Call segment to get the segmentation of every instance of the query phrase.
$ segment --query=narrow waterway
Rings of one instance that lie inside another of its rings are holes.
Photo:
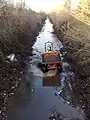
[[[72,84],[73,81],[75,81],[74,77],[74,73],[73,73],[71,68],[69,64],[65,61],[63,57],[62,58],[62,67],[63,69],[61,74],[54,76],[54,72],[49,72],[48,75],[43,74],[39,68],[38,67],[38,63],[41,62],[41,55],[44,51],[45,43],[46,42],[48,41],[53,42],[54,48],[54,50],[59,50],[63,47],[61,43],[58,39],[54,34],[53,32],[54,32],[53,26],[49,20],[50,19],[47,19],[41,31],[38,36],[37,35],[36,41],[33,47],[33,56],[30,56],[30,60],[31,59],[26,68],[24,73],[23,80],[21,83],[19,88],[18,89],[16,94],[9,99],[8,104],[7,120],[84,120],[84,117],[83,112],[77,105],[73,91]]]

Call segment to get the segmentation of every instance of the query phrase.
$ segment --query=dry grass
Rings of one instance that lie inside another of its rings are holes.
[[[31,54],[32,50],[32,46],[34,43],[36,39],[36,37],[42,27],[43,24],[46,17],[44,13],[36,13],[30,9],[29,10],[25,9],[25,7],[20,6],[17,8],[16,8],[11,4],[12,3],[8,4],[3,0],[2,1],[0,0],[0,120],[4,119],[6,116],[8,102],[8,98],[12,95],[10,94],[13,93],[13,95],[20,84],[20,81],[22,81],[23,68],[25,67],[25,58]],[[18,61],[13,61],[13,62],[7,59],[7,55],[11,55],[9,54],[14,53],[17,60]],[[21,91],[18,92],[22,92],[22,89]]]
[[[90,26],[78,20],[74,17],[65,12],[64,14],[64,12],[60,12],[60,13],[55,15],[55,17],[53,16],[53,17],[51,16],[53,18],[54,17],[53,22],[57,24],[54,24],[56,29],[58,30],[56,31],[60,31],[57,33],[61,32],[59,33],[63,32],[63,36],[64,38],[59,37],[61,38],[59,39],[65,39],[69,38],[68,39],[67,41],[63,41],[65,44],[65,42],[67,43],[68,41],[68,47],[73,48],[71,49],[76,49],[73,52],[73,57],[79,56],[79,60],[77,62],[81,64],[86,64],[90,62]],[[62,36],[61,34],[60,36]]]
[[[63,12],[63,15],[57,14],[54,16],[50,15],[50,19],[51,18],[53,23],[57,23],[55,24],[54,25],[55,31],[57,35],[64,45],[68,53],[67,55],[68,57],[73,59],[76,63],[74,66],[71,66],[74,68],[75,76],[76,76],[75,83],[74,82],[75,86],[74,89],[77,100],[77,101],[81,107],[84,106],[83,110],[84,109],[88,120],[90,120],[90,88],[90,26],[86,24],[85,23],[80,21],[73,16],[65,12],[65,15]],[[66,16],[66,20],[65,18]]]
[[[28,11],[25,7],[20,6],[17,8],[15,8],[12,4],[8,4],[4,1],[3,1],[1,2],[0,3],[0,52],[5,56],[11,53],[20,54],[24,53],[29,47],[31,47],[34,41],[35,37],[41,26],[43,21],[44,21],[45,17],[46,16],[42,13],[38,14],[40,13],[35,13],[35,12],[29,9]],[[2,60],[2,57],[1,58]]]

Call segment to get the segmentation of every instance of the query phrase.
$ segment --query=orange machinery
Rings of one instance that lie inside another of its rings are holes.
[[[42,55],[42,62],[43,68],[43,72],[48,72],[46,71],[56,69],[61,72],[61,67],[62,69],[61,64],[61,60],[60,53],[58,51],[54,51],[53,48],[53,43],[51,42],[46,42],[45,45],[45,51]]]

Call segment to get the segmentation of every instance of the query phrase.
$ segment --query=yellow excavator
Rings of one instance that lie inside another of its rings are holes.
[[[53,43],[48,41],[48,42],[45,43],[45,51],[42,55],[42,71],[44,72],[48,72],[50,70],[54,70],[57,69],[60,73],[62,70],[62,66],[61,61],[60,52],[56,51],[53,50]]]

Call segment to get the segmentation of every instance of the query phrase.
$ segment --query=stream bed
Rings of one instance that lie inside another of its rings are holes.
[[[8,101],[8,105],[7,120],[85,120],[83,111],[77,104],[77,103],[73,90],[73,84],[75,81],[75,77],[71,67],[63,57],[62,58],[62,71],[60,74],[56,75],[54,75],[54,72],[49,72],[49,75],[47,76],[43,73],[41,71],[38,67],[38,63],[41,62],[41,54],[44,52],[45,48],[45,42],[52,42],[54,46],[54,50],[59,50],[63,48],[63,46],[54,33],[53,24],[52,25],[48,17],[41,31],[37,37],[36,40],[35,44],[33,46],[33,54],[34,55],[30,56],[30,60],[24,71],[23,80],[20,84],[20,86],[17,90],[17,93],[11,97],[10,97]]]

